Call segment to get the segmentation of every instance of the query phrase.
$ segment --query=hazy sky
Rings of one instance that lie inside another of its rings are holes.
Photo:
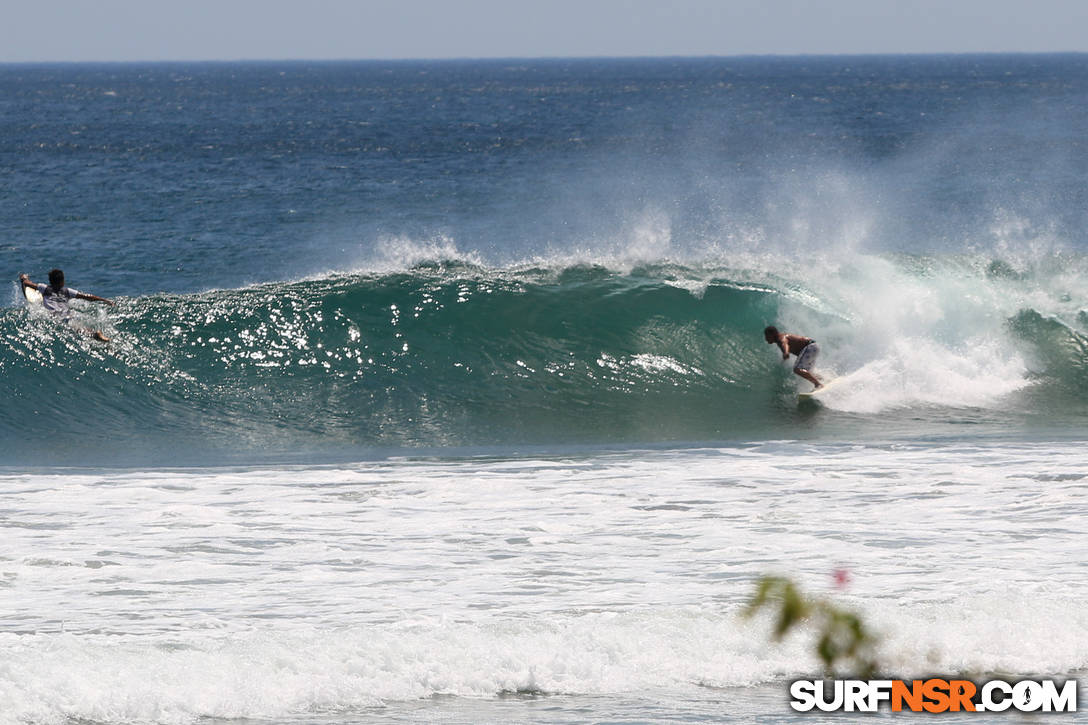
[[[6,0],[0,30],[0,62],[57,61],[418,58],[694,55],[1088,51],[1088,0],[535,0],[109,0]]]

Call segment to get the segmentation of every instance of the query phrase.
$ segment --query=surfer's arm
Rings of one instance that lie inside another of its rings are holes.
[[[780,349],[782,353],[782,359],[787,360],[790,354],[788,346],[785,340],[785,336],[781,336],[777,343],[776,343]]]
[[[36,289],[37,285],[30,280],[27,274],[24,273],[19,276],[19,279],[23,287],[31,287]]]
[[[91,294],[80,292],[74,296],[79,299],[90,301],[102,302],[113,306],[115,303],[111,300]]]

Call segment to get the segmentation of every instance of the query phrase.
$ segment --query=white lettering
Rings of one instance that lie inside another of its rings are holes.
[[[790,693],[793,699],[790,704],[795,711],[804,712],[810,711],[816,704],[816,684],[812,681],[799,680],[791,684]]]
[[[1008,709],[1012,704],[1012,687],[1003,681],[996,680],[987,682],[983,687],[981,693],[982,705],[979,709],[986,711],[1002,712]],[[999,700],[994,700],[994,691],[1000,692],[1003,697]]]
[[[845,683],[846,687],[846,691],[844,697],[845,710],[848,712],[859,711],[863,712],[868,711],[867,704],[867,698],[868,687],[866,682],[858,680],[850,680]]]
[[[831,701],[827,701],[826,684],[825,680],[820,682],[820,694],[817,700],[817,706],[821,711],[830,712],[838,710],[843,707],[844,699],[844,682],[836,679],[833,683],[833,691],[834,695]]]
[[[1077,680],[1068,680],[1064,683],[1060,692],[1053,681],[1047,680],[1042,683],[1044,695],[1044,711],[1073,712],[1077,711]]]
[[[1013,692],[1012,696],[1014,705],[1018,711],[1025,712],[1032,712],[1038,710],[1042,705],[1042,687],[1037,683],[1030,680],[1024,680],[1013,685]]]
[[[892,684],[892,680],[873,680],[869,682],[870,688],[868,702],[868,712],[874,712],[878,711],[881,703],[890,701],[891,697]]]

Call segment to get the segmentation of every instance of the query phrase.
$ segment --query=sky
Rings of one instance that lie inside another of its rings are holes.
[[[922,53],[1049,52],[1088,52],[1088,0],[534,0],[146,0],[6,0],[0,30],[0,62],[493,58]]]

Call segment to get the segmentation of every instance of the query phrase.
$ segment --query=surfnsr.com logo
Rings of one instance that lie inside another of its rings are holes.
[[[893,712],[905,711],[934,713],[955,712],[1001,712],[1009,710],[1024,712],[1075,712],[1077,708],[1077,680],[1068,680],[1059,685],[1055,680],[1024,680],[1012,683],[1000,680],[992,680],[979,684],[966,680],[932,678],[925,680],[797,680],[790,685],[791,706],[795,711],[806,712],[816,709],[822,711],[875,712],[887,704]]]

